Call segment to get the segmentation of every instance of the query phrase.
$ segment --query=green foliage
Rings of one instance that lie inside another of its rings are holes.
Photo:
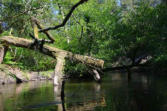
[[[9,31],[4,31],[4,32],[0,34],[0,37],[4,36],[8,36],[9,35]]]
[[[156,56],[152,63],[153,64],[153,68],[151,69],[155,69],[152,71],[158,72],[162,72],[163,73],[167,71],[166,66],[167,68],[167,63],[166,65],[167,61],[167,54],[163,55],[161,55],[157,57]]]
[[[166,22],[167,14],[167,5],[154,1],[148,1],[144,0],[140,1],[133,1],[129,0],[126,2],[117,3],[117,1],[113,0],[108,0],[100,2],[93,0],[89,0],[88,2],[78,7],[74,12],[70,19],[64,27],[54,31],[50,31],[55,38],[55,43],[51,45],[51,46],[63,49],[79,54],[88,55],[103,59],[107,62],[112,63],[118,60],[120,57],[125,56],[130,59],[133,60],[143,55],[148,55],[152,56],[154,60],[154,64],[158,64],[163,62],[158,62],[158,58],[166,55],[167,45],[166,46],[167,34],[167,20]],[[23,36],[28,38],[29,34],[32,30],[30,20],[31,15],[37,17],[41,22],[47,26],[53,26],[61,23],[63,18],[68,14],[70,7],[78,1],[74,0],[62,0],[53,1],[48,0],[34,1],[31,3],[27,3],[27,1],[15,1],[16,3],[12,1],[8,0],[2,4],[4,4],[4,8],[0,12],[0,19],[1,19],[10,26],[11,23],[16,36]],[[51,66],[52,59],[43,57],[41,54],[31,51],[23,49],[17,48],[12,48],[12,50],[16,50],[16,55],[11,52],[7,56],[15,57],[7,60],[7,61],[11,60],[15,62],[25,69],[41,70],[52,69],[55,64]],[[82,70],[86,67],[80,65],[74,66],[68,63],[67,69],[71,69],[73,71],[77,71]],[[35,10],[30,10],[29,13],[20,14],[25,10],[30,9],[28,8],[32,8]],[[40,33],[40,38],[44,38],[44,35]],[[15,15],[21,15],[19,16],[15,18]],[[8,19],[8,17],[12,17],[13,19]],[[14,20],[18,21],[12,24]],[[24,6],[27,4],[27,7]],[[11,5],[11,8],[8,7]]]
[[[42,55],[41,53],[30,50],[24,50],[26,49],[12,47],[7,53],[5,57],[4,62],[6,64],[13,65],[21,68],[22,69],[27,70],[40,71],[44,71],[54,69],[56,62],[56,60],[45,55]]]
[[[65,68],[64,70],[66,74],[68,74],[69,77],[76,78],[82,78],[87,76],[87,77],[91,75],[87,73],[88,69],[87,69],[86,65],[80,63],[72,62],[68,60],[67,59],[65,65],[66,63]]]
[[[11,54],[12,53],[8,51],[6,54],[5,58],[3,62],[6,64],[13,65],[18,64],[15,62],[10,60],[14,59],[13,58]]]

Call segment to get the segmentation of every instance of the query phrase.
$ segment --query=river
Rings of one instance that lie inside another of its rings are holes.
[[[104,77],[102,83],[98,83],[90,81],[68,81],[65,83],[65,87],[64,91],[65,95],[65,101],[64,106],[66,111],[167,111],[167,78],[163,76],[159,76],[147,74],[137,73],[132,73],[132,79],[128,84],[126,74],[122,73],[114,73],[108,72]],[[52,81],[41,81],[35,82],[36,81],[32,82],[24,83],[15,85],[17,84],[0,85],[0,111],[63,111],[62,104],[58,88],[54,87]]]

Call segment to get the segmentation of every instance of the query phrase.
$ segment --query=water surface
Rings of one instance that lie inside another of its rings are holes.
[[[159,76],[147,75],[134,73],[132,77],[132,81],[128,83],[127,80],[126,74],[122,73],[123,74],[117,73],[109,73],[103,78],[103,82],[100,84],[93,82],[81,82],[67,81],[65,85],[65,102],[64,106],[66,111],[167,111],[167,78],[163,76],[163,77]],[[60,92],[59,88],[53,86],[52,81],[40,81],[38,82],[31,82],[15,85],[17,84],[0,85],[0,111],[61,111],[63,110],[61,102]]]

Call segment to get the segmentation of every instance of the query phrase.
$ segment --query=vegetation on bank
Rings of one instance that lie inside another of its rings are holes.
[[[167,20],[166,22],[167,14],[167,6],[166,2],[159,2],[143,0],[139,2],[132,0],[134,2],[129,2],[125,3],[121,1],[120,2],[112,0],[102,0],[98,1],[94,0],[90,0],[76,9],[67,23],[64,27],[57,30],[50,31],[55,39],[55,43],[52,46],[70,51],[74,53],[96,57],[105,60],[105,63],[114,64],[122,58],[127,58],[130,64],[135,64],[135,61],[142,57],[149,57],[153,58],[148,61],[151,66],[153,70],[160,71],[166,71],[167,64]],[[29,34],[33,32],[31,21],[30,19],[32,16],[37,18],[43,24],[47,26],[52,26],[61,23],[61,21],[65,16],[68,12],[70,8],[77,0],[52,1],[48,0],[34,1],[29,2],[22,0],[13,1],[9,0],[5,0],[0,3],[1,10],[0,13],[0,32],[4,32],[0,36],[7,35],[11,34],[15,36],[28,38],[31,39]],[[4,63],[5,64],[13,65],[25,70],[42,71],[53,69],[55,68],[56,60],[36,52],[30,50],[14,47],[10,47],[5,58]],[[83,74],[86,68],[84,65],[74,63],[69,63],[67,63],[65,71],[68,73],[80,72],[81,76]],[[44,37],[44,34],[40,33],[40,37]]]
[[[43,71],[38,72],[36,71],[20,70],[19,68],[10,66],[5,64],[0,64],[0,75],[1,73],[0,80],[0,86],[1,84],[14,83],[18,83],[30,81],[41,80],[48,80],[53,79],[53,74],[54,76],[53,70]]]

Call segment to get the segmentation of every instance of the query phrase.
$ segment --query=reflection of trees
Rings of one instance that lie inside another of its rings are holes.
[[[162,89],[164,89],[165,84],[163,83],[162,85],[162,81],[156,78],[151,76],[144,75],[138,74],[137,77],[133,75],[135,80],[133,80],[128,84],[121,83],[123,84],[117,87],[113,87],[116,89],[111,88],[111,91],[106,94],[107,96],[107,101],[106,99],[107,104],[107,108],[104,108],[104,110],[109,109],[112,111],[159,111],[162,109],[162,105],[164,104],[166,100],[166,96],[164,94],[165,92],[164,90],[162,94]],[[156,81],[158,80],[158,82]],[[166,84],[167,86],[167,83]]]
[[[101,85],[97,83],[92,83],[89,85],[82,85],[82,83],[77,83],[81,85],[75,85],[71,87],[65,88],[65,93],[66,93],[71,96],[67,96],[66,99],[65,106],[67,106],[66,109],[68,111],[80,111],[89,110],[93,110],[98,106],[102,107],[106,106],[105,98],[103,96],[100,92],[101,92]],[[93,95],[88,95],[91,94]]]
[[[52,82],[40,81],[33,81],[35,82],[31,82],[20,84],[12,84],[0,86],[0,106],[2,102],[3,103],[4,109],[1,111],[6,110],[17,110],[15,109],[19,107],[19,108],[28,107],[32,105],[37,104],[40,102],[48,100],[48,98],[52,98],[53,96],[53,91],[51,85],[52,87]],[[46,93],[46,90],[48,94],[44,94]],[[2,109],[1,106],[0,109]],[[28,110],[23,110],[26,111]],[[25,105],[27,106],[24,106]]]
[[[48,82],[44,81],[32,81],[34,82],[30,82],[21,84],[14,84],[4,85],[2,86],[1,84],[0,88],[0,92],[3,96],[4,98],[5,96],[5,99],[10,97],[17,96],[21,93],[23,92],[27,92],[32,90],[36,88],[44,87],[44,84],[46,85],[49,85],[44,83],[46,83]]]
[[[132,82],[131,80],[128,84],[126,80],[124,82],[123,80],[127,77],[123,76],[121,76],[125,78],[123,79],[122,80],[120,75],[116,76],[115,74],[114,72],[113,76],[110,74],[112,81],[108,81],[106,86],[104,85],[101,86],[105,89],[106,107],[96,107],[95,111],[102,111],[100,110],[109,111],[159,111],[161,110],[163,105],[166,101],[167,96],[165,96],[166,91],[164,90],[165,88],[165,84],[167,87],[167,82],[162,82],[159,78],[150,76],[150,75],[135,74],[131,75],[133,76]],[[164,81],[166,81],[165,78]]]
[[[82,111],[86,110],[91,111],[95,110],[95,108],[99,106],[102,107],[106,106],[105,98],[103,96],[102,98],[98,100],[96,100],[92,101],[94,100],[90,101],[84,102],[81,104],[76,105],[72,106],[71,105],[68,109],[67,107],[67,111]]]
[[[136,77],[136,74],[132,74],[133,78],[129,83],[125,80],[126,76],[124,74],[123,76],[118,74],[111,77],[112,81],[105,81],[101,84],[85,82],[83,83],[66,83],[64,88],[58,86],[54,87],[54,94],[52,83],[46,85],[52,86],[48,89],[49,88],[42,88],[45,87],[45,83],[30,83],[17,85],[1,86],[0,87],[0,111],[4,111],[6,107],[4,101],[11,98],[14,99],[12,102],[18,102],[19,100],[20,107],[25,106],[23,105],[34,107],[39,106],[40,111],[43,107],[47,110],[52,109],[59,111],[65,111],[80,111],[89,110],[102,111],[100,110],[109,111],[158,111],[161,109],[166,108],[165,104],[167,99],[166,93],[167,91],[166,89],[167,83],[165,79],[161,79],[154,77],[147,76],[139,74]],[[8,106],[12,106],[17,105],[11,102]],[[28,111],[32,109],[26,109],[23,111]],[[52,98],[51,102],[48,98]],[[32,91],[36,91],[33,94]],[[3,88],[6,90],[1,90]],[[65,89],[63,90],[60,89]],[[64,100],[64,105],[63,103]]]
[[[65,111],[65,107],[66,109],[66,110],[70,111],[74,109],[78,110],[81,109],[81,110],[88,109],[93,109],[98,106],[104,106],[106,105],[104,97],[100,97],[102,96],[100,92],[101,92],[101,85],[96,83],[85,85],[86,83],[79,85],[77,85],[81,83],[77,83],[75,90],[71,89],[73,88],[68,89],[68,87],[62,88],[63,89],[65,89],[65,93],[67,94],[67,97],[62,95],[64,95],[64,92],[59,86],[54,87],[54,93],[52,87],[48,89],[43,87],[50,85],[48,86],[52,86],[52,83],[46,84],[40,81],[41,82],[32,82],[16,85],[15,84],[0,86],[0,89],[4,89],[5,90],[0,90],[2,96],[0,96],[0,105],[1,106],[5,105],[5,108],[10,107],[14,110],[19,107],[24,107],[24,105],[26,105],[25,108],[23,108],[25,111],[31,110],[31,108],[37,107],[41,108],[43,105],[47,110],[47,108],[51,108],[56,109],[59,111]],[[75,97],[79,97],[81,100],[80,102],[74,101],[73,103],[73,101]],[[73,96],[70,97],[69,98],[67,93],[69,93],[68,91],[72,92],[74,91]],[[56,98],[52,101],[48,101],[50,97],[51,98],[52,98],[54,97]],[[0,111],[4,111],[3,107],[1,107],[0,108]],[[89,94],[93,94],[91,96],[91,98],[89,98],[90,96]],[[13,102],[9,103],[11,100],[10,100],[11,98]],[[45,92],[47,89],[47,94],[45,94]],[[52,97],[52,93],[55,94]],[[68,98],[67,102],[65,100]],[[70,99],[71,102],[68,101]],[[87,95],[88,94],[88,96],[84,96]],[[82,104],[79,103],[83,102],[82,103]],[[7,104],[9,105],[7,106],[6,106]],[[61,103],[62,101],[62,105]]]

